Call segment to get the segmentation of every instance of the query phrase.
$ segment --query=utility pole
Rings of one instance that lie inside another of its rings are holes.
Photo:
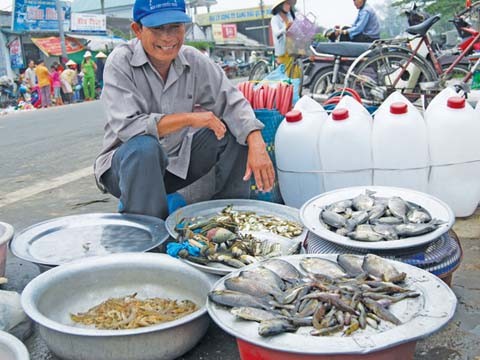
[[[268,45],[267,40],[266,33],[265,22],[264,5],[263,0],[260,0],[260,6],[262,22],[262,27],[263,41],[264,45]]]
[[[58,22],[60,39],[62,55],[62,63],[64,63],[69,60],[68,59],[66,47],[65,40],[63,21],[63,15],[60,0],[56,0],[56,6],[57,18]]]

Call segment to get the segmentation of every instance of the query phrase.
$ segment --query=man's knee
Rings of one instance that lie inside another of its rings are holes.
[[[120,149],[122,159],[127,160],[131,165],[135,164],[141,166],[150,167],[155,164],[159,164],[165,169],[169,161],[167,155],[158,141],[155,137],[148,135],[141,135],[133,138],[123,145],[124,149]]]

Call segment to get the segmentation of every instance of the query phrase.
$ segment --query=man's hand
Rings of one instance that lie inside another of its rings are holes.
[[[203,112],[181,113],[169,114],[164,116],[161,121],[158,122],[157,129],[159,136],[165,136],[169,134],[180,130],[185,127],[189,126],[195,128],[206,128],[211,129],[219,140],[223,138],[226,132],[226,125],[217,117],[213,113],[208,111]]]
[[[248,150],[248,155],[245,175],[243,179],[244,181],[248,181],[253,174],[257,188],[261,191],[268,192],[273,188],[275,178],[275,174],[272,162],[267,152],[265,143],[259,130],[251,132],[247,138]]]
[[[209,111],[203,112],[195,112],[191,114],[192,117],[190,126],[194,128],[207,128],[211,129],[219,140],[223,138],[226,132],[226,126],[219,118]]]

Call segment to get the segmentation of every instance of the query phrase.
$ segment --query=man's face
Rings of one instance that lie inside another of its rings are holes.
[[[33,61],[30,61],[28,66],[31,68],[33,68],[35,65]]]
[[[146,53],[153,60],[159,62],[172,62],[176,57],[184,41],[185,33],[185,24],[181,23],[168,24],[160,26],[156,28],[150,28],[134,23],[132,25],[132,30],[135,32],[136,36],[141,42]]]
[[[360,9],[363,5],[365,1],[366,0],[353,0],[354,4],[357,9]]]

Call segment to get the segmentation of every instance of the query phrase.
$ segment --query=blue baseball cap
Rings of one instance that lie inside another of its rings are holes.
[[[193,20],[186,14],[185,1],[183,0],[136,0],[133,9],[133,18],[135,22],[138,22],[147,27],[156,27],[167,24],[176,23],[189,23]]]

